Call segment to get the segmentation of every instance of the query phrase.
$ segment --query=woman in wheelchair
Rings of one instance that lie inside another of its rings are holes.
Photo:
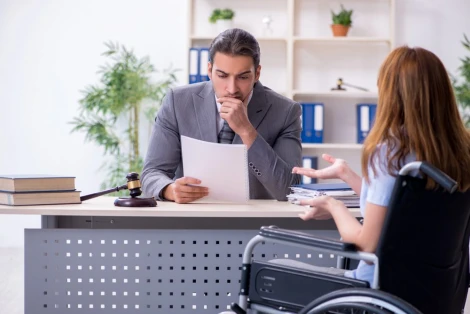
[[[363,219],[362,225],[342,202],[328,196],[299,201],[298,204],[311,206],[299,217],[304,220],[333,218],[342,240],[319,238],[311,234],[271,227],[262,227],[259,234],[250,240],[244,251],[239,305],[233,304],[232,309],[237,313],[244,313],[248,307],[255,313],[279,313],[285,311],[307,314],[320,313],[364,313],[461,313],[465,304],[469,282],[470,190],[470,135],[461,120],[448,73],[436,55],[422,48],[400,47],[391,52],[381,66],[378,77],[378,105],[374,124],[365,141],[362,154],[362,177],[354,172],[344,160],[325,154],[321,156],[332,165],[322,169],[293,168],[293,173],[320,179],[342,179],[360,196],[360,209]],[[251,261],[253,247],[265,240],[305,247],[361,260],[357,268],[350,271],[324,269],[292,260]],[[374,289],[357,288],[368,286]]]
[[[461,193],[470,189],[470,136],[461,120],[448,73],[438,57],[429,51],[419,48],[400,47],[391,52],[382,65],[378,77],[378,105],[374,124],[364,143],[362,155],[362,178],[349,167],[346,161],[326,154],[321,157],[332,165],[321,170],[294,167],[292,172],[318,179],[340,179],[348,184],[360,197],[360,209],[363,219],[363,224],[353,217],[343,203],[328,196],[298,201],[299,205],[311,205],[300,217],[304,220],[333,218],[343,241],[355,244],[359,251],[375,253],[377,248],[397,177],[401,168],[408,163],[414,161],[425,161],[442,171],[457,182],[457,188]],[[344,276],[368,281],[371,285],[375,266],[361,261],[355,270],[345,272]],[[439,186],[428,176],[422,176],[429,191]],[[459,209],[451,208],[447,210],[462,210],[468,212],[470,207]],[[403,259],[402,263],[410,262]],[[466,244],[468,250],[468,235]]]

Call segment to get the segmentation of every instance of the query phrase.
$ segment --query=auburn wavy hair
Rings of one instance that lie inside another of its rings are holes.
[[[418,161],[426,161],[443,171],[458,182],[459,190],[464,191],[470,188],[470,134],[464,125],[460,116],[449,76],[443,64],[435,54],[423,48],[411,48],[405,46],[394,49],[388,56],[381,66],[378,77],[378,104],[374,125],[364,143],[361,162],[363,176],[370,183],[367,169],[370,162],[373,173],[377,173],[377,164],[387,165],[385,170],[395,176],[403,165],[406,155],[414,153]],[[375,159],[377,152],[377,147],[381,144],[387,144],[386,161]],[[427,177],[427,188],[435,188],[437,183]]]

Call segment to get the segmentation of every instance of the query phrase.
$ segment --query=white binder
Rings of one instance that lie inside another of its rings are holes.
[[[201,82],[209,80],[208,71],[209,53],[209,49],[207,48],[200,48],[199,53],[199,70],[200,80]]]
[[[189,84],[196,83],[200,81],[199,74],[199,50],[196,48],[190,48],[189,53]]]

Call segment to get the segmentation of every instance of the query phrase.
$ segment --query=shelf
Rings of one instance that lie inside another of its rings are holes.
[[[214,8],[229,6],[237,13],[233,25],[247,30],[258,40],[261,51],[261,80],[265,86],[299,103],[319,102],[324,104],[323,111],[323,143],[302,143],[302,155],[319,156],[323,153],[331,153],[339,158],[344,158],[356,172],[361,173],[361,160],[363,145],[357,143],[357,104],[378,104],[377,74],[383,61],[395,46],[396,0],[368,0],[354,1],[348,4],[357,14],[353,28],[347,37],[334,37],[330,29],[331,19],[330,7],[337,10],[339,6],[338,2],[331,4],[329,0],[283,0],[243,1],[189,0],[189,21],[187,33],[189,46],[207,47],[217,34],[217,27],[208,23],[208,17]],[[272,33],[265,33],[261,18],[268,15],[273,17]],[[345,91],[330,91],[336,85],[338,78],[343,78]],[[346,86],[347,82],[370,90],[367,92]],[[318,162],[319,167],[328,163],[319,157]]]
[[[256,40],[259,41],[287,41],[287,38],[285,37],[256,37]],[[193,36],[195,35],[189,37],[192,40],[208,40],[212,41],[215,37],[216,36]]]
[[[362,149],[363,145],[361,144],[354,144],[330,143],[302,143],[302,148],[307,149],[354,149],[354,150],[358,149]]]
[[[391,42],[388,38],[372,37],[359,37],[349,36],[351,37],[345,36],[347,37],[294,37],[294,42],[355,42],[368,43],[366,42],[373,43],[383,43],[390,44]]]
[[[374,99],[378,98],[378,94],[375,92],[349,91],[335,91],[317,92],[309,91],[295,90],[291,93],[295,96],[305,96],[326,97],[330,97],[353,98],[369,98]]]
[[[293,42],[354,42],[360,42],[381,43],[385,43],[390,44],[390,40],[386,38],[362,37],[349,37],[293,37]],[[289,39],[286,37],[262,37],[264,36],[258,37],[255,38],[259,41],[286,41]],[[193,35],[189,37],[192,40],[213,40],[215,36],[207,36]]]

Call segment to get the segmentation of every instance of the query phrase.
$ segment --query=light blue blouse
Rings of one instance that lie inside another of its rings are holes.
[[[378,152],[372,161],[376,167],[376,174],[375,176],[369,163],[368,172],[370,181],[369,185],[363,177],[360,198],[360,209],[362,216],[366,220],[365,213],[366,202],[385,207],[389,205],[393,188],[397,177],[395,177],[386,172],[388,159],[386,145],[380,145],[378,148]],[[357,269],[345,273],[345,277],[355,278],[361,280],[368,281],[371,286],[372,283],[375,266],[368,264],[363,261],[360,261]],[[415,155],[408,155],[405,159],[405,164],[416,160]],[[378,163],[380,159],[381,164]]]

